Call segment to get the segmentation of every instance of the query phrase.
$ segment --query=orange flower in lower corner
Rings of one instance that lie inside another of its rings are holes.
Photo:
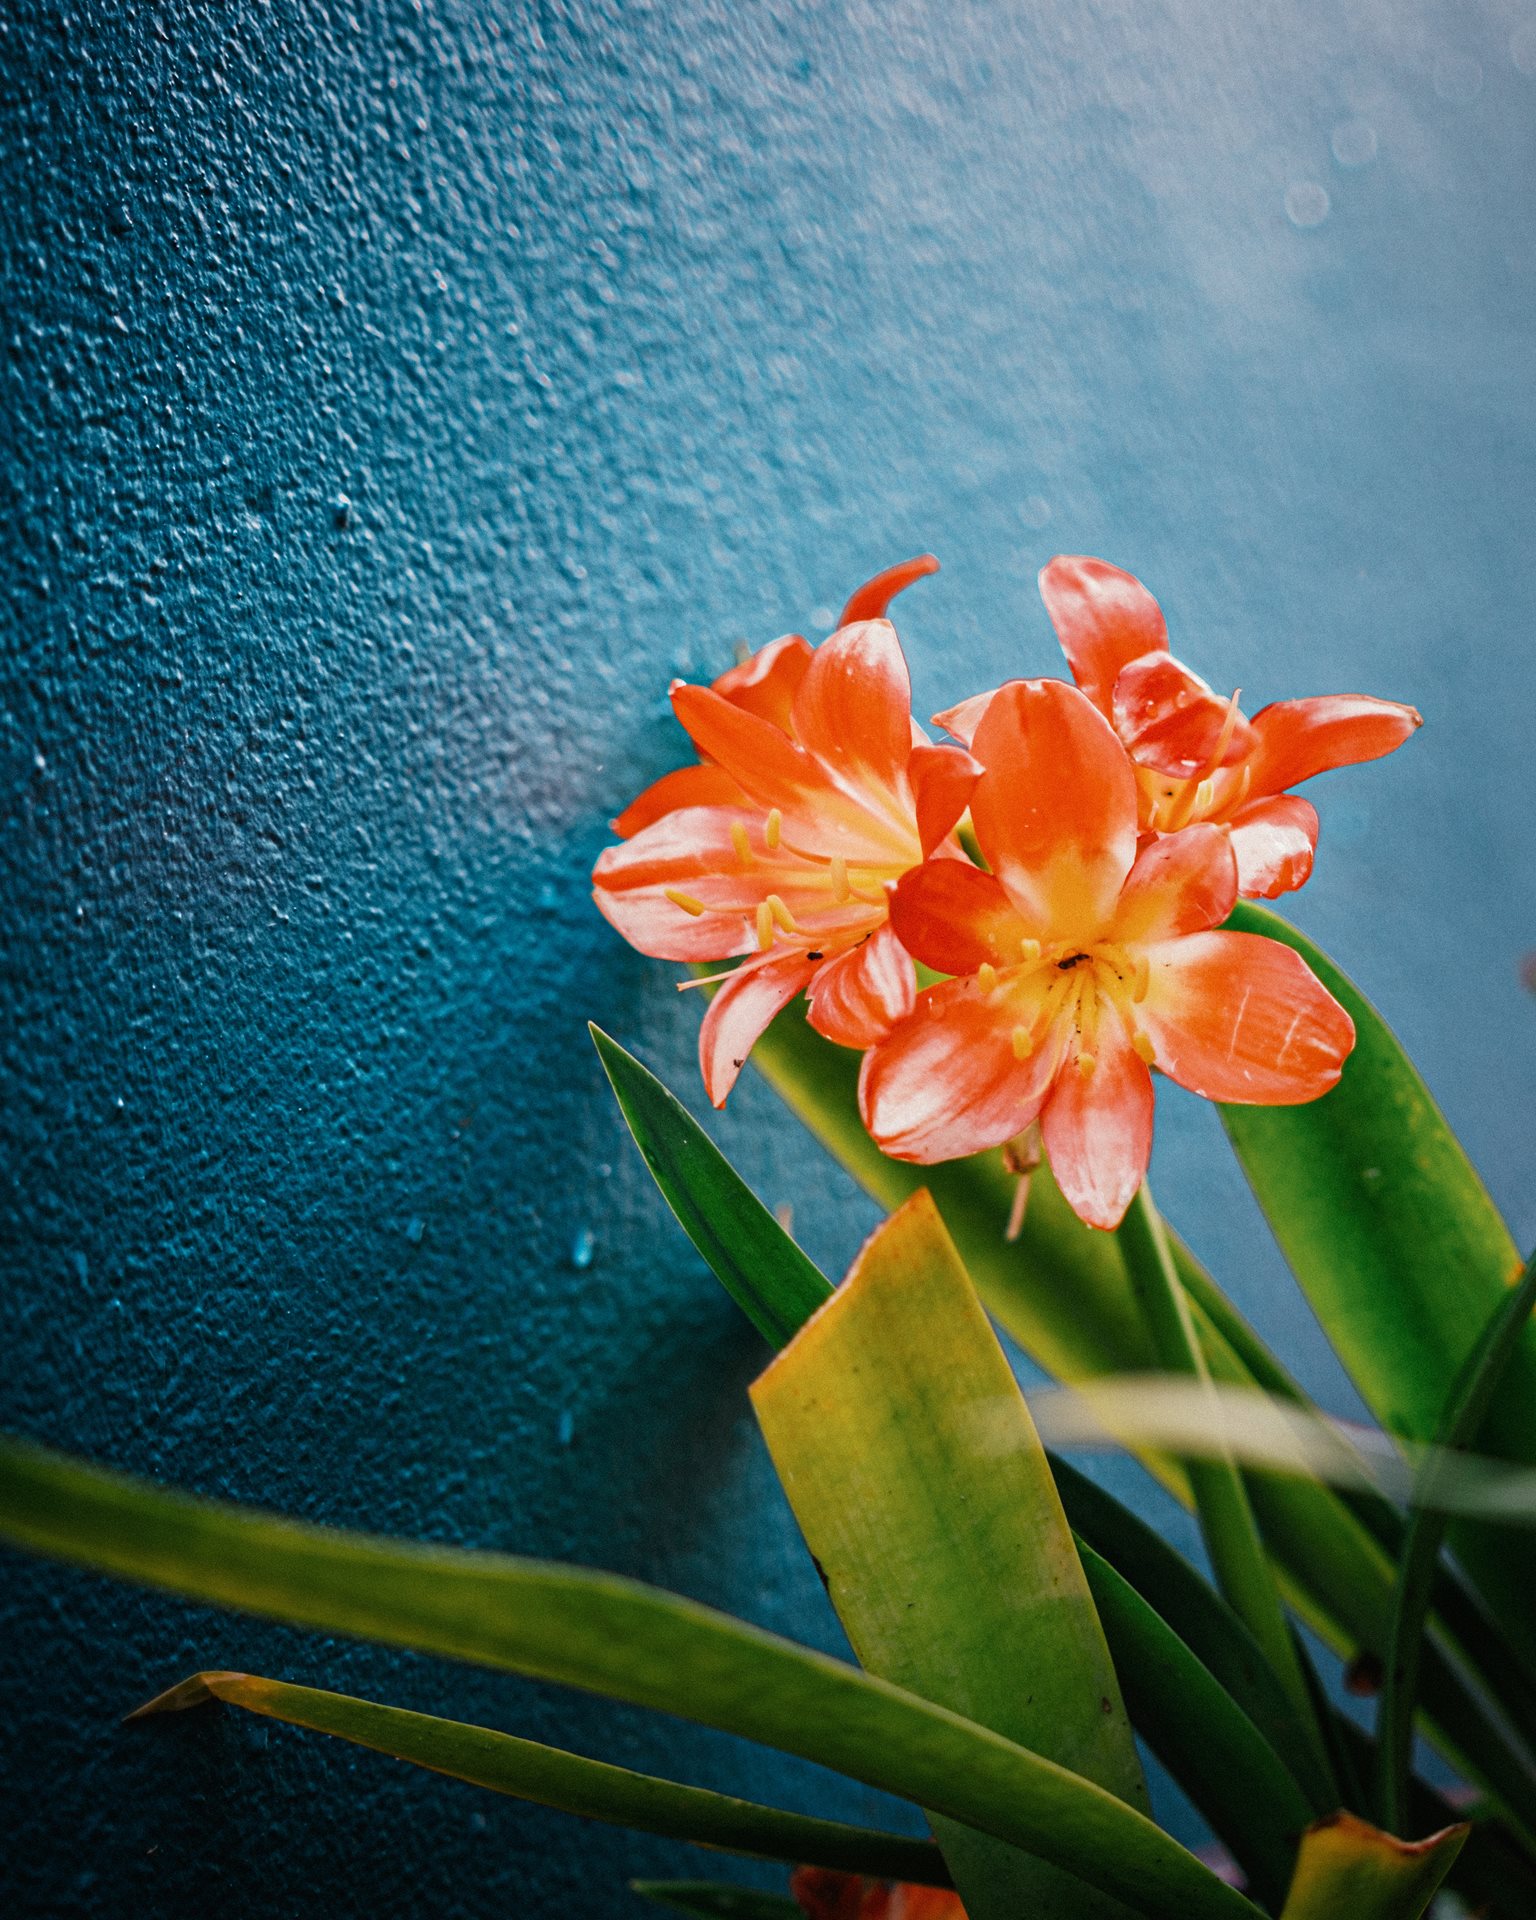
[[[906,875],[894,892],[891,924],[912,956],[951,977],[919,994],[914,1011],[866,1056],[859,1086],[864,1120],[876,1142],[894,1157],[930,1164],[1001,1145],[1037,1120],[1058,1185],[1081,1218],[1099,1228],[1117,1226],[1141,1181],[1151,1152],[1154,1066],[1196,1093],[1228,1103],[1291,1104],[1313,1100],[1335,1084],[1354,1041],[1353,1022],[1292,949],[1268,938],[1216,930],[1238,898],[1238,865],[1227,833],[1215,825],[1197,825],[1138,846],[1137,776],[1109,724],[1083,694],[1059,681],[1010,682],[993,697],[974,739],[984,770],[970,801],[976,836],[991,873],[957,860],[932,861]]]
[[[701,1066],[710,1101],[721,1106],[755,1041],[769,1022],[802,988],[808,990],[812,1025],[839,1044],[865,1048],[911,1010],[916,989],[913,964],[889,928],[888,888],[935,851],[960,854],[951,836],[981,769],[960,748],[928,744],[911,722],[909,673],[892,625],[879,613],[898,586],[933,567],[925,560],[881,576],[853,597],[843,626],[795,667],[776,654],[772,673],[750,683],[759,690],[771,676],[781,712],[766,712],[741,699],[742,686],[673,686],[673,707],[705,762],[685,773],[713,781],[716,797],[664,810],[624,844],[604,851],[594,868],[594,900],[609,922],[638,950],[663,959],[708,961],[750,956],[722,980],[701,1026]]]
[[[790,1888],[795,1901],[810,1920],[965,1920],[965,1910],[956,1892],[908,1883],[891,1883],[827,1869],[800,1866],[791,1876]]]
[[[1226,700],[1170,654],[1164,617],[1151,592],[1131,574],[1092,557],[1057,556],[1040,573],[1040,590],[1075,681],[1114,729],[1135,768],[1142,832],[1165,833],[1207,820],[1227,827],[1238,860],[1239,890],[1246,897],[1271,898],[1304,885],[1312,870],[1320,822],[1313,806],[1287,789],[1326,770],[1379,758],[1402,744],[1422,722],[1413,707],[1371,696],[1340,694],[1271,703],[1249,719],[1240,712],[1237,694]],[[967,745],[992,696],[980,695],[935,718]]]

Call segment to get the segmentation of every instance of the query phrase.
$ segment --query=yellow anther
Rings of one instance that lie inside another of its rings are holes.
[[[1214,792],[1213,781],[1209,778],[1201,780],[1196,788],[1192,814],[1203,815],[1211,806]]]
[[[1153,1043],[1145,1032],[1139,1030],[1134,1034],[1132,1043],[1136,1053],[1149,1067],[1156,1064],[1156,1052]]]
[[[1034,1043],[1030,1031],[1027,1027],[1020,1025],[1011,1030],[1012,1049],[1016,1060],[1022,1061],[1028,1059],[1034,1051]]]
[[[1041,943],[1035,938],[1026,938],[1021,943],[1021,953],[1025,964],[1032,964],[1040,958],[1041,950]]]
[[[845,859],[841,856],[833,855],[830,862],[830,875],[832,887],[835,898],[839,904],[846,902],[850,897],[850,890]]]
[[[983,961],[976,972],[979,985],[984,993],[990,993],[995,989],[998,979],[996,968],[989,962]]]
[[[771,892],[764,903],[770,912],[774,923],[784,932],[789,933],[797,931],[797,923],[779,895]]]
[[[780,843],[782,824],[781,810],[775,808],[768,813],[765,825],[765,841],[769,850],[777,850]]]
[[[739,861],[744,866],[749,866],[754,862],[747,830],[740,821],[731,823],[730,836]]]
[[[665,896],[669,901],[690,915],[696,917],[703,915],[708,910],[705,904],[692,896],[677,890],[665,889]]]
[[[1078,1072],[1085,1080],[1094,1072],[1096,1065],[1096,1057],[1092,1052],[1082,1051],[1077,1054],[1075,1063]]]
[[[771,949],[774,939],[774,918],[767,900],[758,903],[755,916],[757,941],[760,950],[766,952]]]

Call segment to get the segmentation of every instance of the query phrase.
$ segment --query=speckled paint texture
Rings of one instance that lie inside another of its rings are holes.
[[[924,710],[1009,672],[1057,669],[1033,574],[1057,548],[1106,553],[1163,597],[1181,653],[1249,699],[1353,687],[1415,701],[1430,724],[1394,761],[1324,781],[1320,871],[1295,911],[1377,998],[1414,1050],[1525,1242],[1536,1232],[1536,1008],[1517,978],[1536,931],[1532,707],[1536,40],[1514,0],[1102,4],[530,4],[12,5],[3,16],[3,697],[0,725],[0,1250],[5,1326],[0,1415],[11,1427],[186,1485],[352,1526],[559,1555],[647,1576],[830,1648],[841,1642],[749,1422],[743,1391],[762,1350],[670,1223],[607,1098],[582,1023],[594,1015],[690,1092],[696,1007],[596,918],[584,878],[618,804],[682,753],[663,689],[793,625],[818,635],[864,573],[928,546],[946,567],[902,604]],[[9,1916],[639,1916],[628,1875],[719,1871],[707,1856],[567,1821],[227,1711],[123,1729],[122,1711],[197,1665],[243,1666],[461,1716],[808,1808],[900,1819],[871,1795],[715,1736],[496,1676],[237,1620],[6,1556],[0,1674]],[[1164,1097],[1158,1170],[1165,1207],[1330,1403],[1349,1404],[1203,1109]],[[829,1268],[842,1268],[872,1216],[749,1075],[716,1132]]]

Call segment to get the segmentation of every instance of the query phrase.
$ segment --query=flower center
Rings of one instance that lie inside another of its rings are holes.
[[[977,970],[977,984],[988,999],[1018,1014],[1009,1034],[1014,1057],[1023,1062],[1047,1046],[1057,1046],[1085,1077],[1094,1071],[1100,1050],[1099,1029],[1106,1010],[1112,1007],[1137,1053],[1150,1067],[1156,1059],[1152,1043],[1141,1027],[1136,1013],[1148,990],[1150,975],[1146,954],[1120,944],[1059,942],[1046,946],[1032,939],[1024,941],[1020,963],[1002,969],[986,962]]]

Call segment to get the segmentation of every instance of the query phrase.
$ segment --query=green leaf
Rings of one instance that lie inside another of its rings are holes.
[[[800,1756],[957,1819],[1047,1860],[1157,1920],[1252,1920],[1255,1910],[1145,1817],[1097,1786],[948,1710],[849,1666],[695,1603],[616,1576],[497,1554],[465,1552],[342,1532],[174,1493],[13,1439],[0,1439],[0,1540],[197,1599],[286,1622],[499,1667],[689,1718]]]
[[[1115,1237],[1089,1230],[1072,1214],[1043,1166],[1035,1173],[1023,1233],[1015,1244],[1004,1239],[1015,1183],[995,1153],[924,1169],[891,1160],[877,1149],[860,1123],[857,1102],[858,1055],[821,1039],[794,1005],[779,1016],[754,1048],[753,1062],[792,1109],[871,1195],[887,1207],[897,1206],[920,1185],[928,1185],[986,1306],[1007,1332],[1049,1372],[1068,1384],[1153,1366],[1150,1344],[1135,1312]],[[1395,1561],[1352,1506],[1375,1507],[1315,1483],[1254,1473],[1248,1489],[1266,1546],[1283,1573],[1290,1602],[1341,1653],[1384,1652]],[[1504,1800],[1535,1813],[1525,1763],[1454,1668],[1436,1651],[1424,1676],[1423,1703],[1450,1758]],[[1299,1400],[1305,1398],[1175,1235],[1174,1254],[1213,1377],[1220,1383],[1261,1385]],[[1188,1503],[1188,1478],[1166,1455],[1138,1449],[1144,1464]],[[1488,1651],[1475,1640],[1455,1647],[1457,1658],[1476,1668]]]
[[[335,1693],[238,1672],[202,1672],[191,1676],[128,1716],[137,1719],[217,1701],[352,1742],[478,1786],[569,1813],[724,1851],[927,1884],[948,1885],[948,1875],[938,1849],[932,1843],[795,1814],[637,1772],[507,1734]]]
[[[1269,1560],[1265,1553],[1244,1479],[1230,1455],[1218,1450],[1206,1458],[1186,1460],[1192,1498],[1220,1592],[1248,1627],[1293,1701],[1299,1723],[1314,1734],[1311,1706]],[[1188,1299],[1175,1267],[1171,1244],[1145,1180],[1125,1214],[1118,1236],[1132,1291],[1139,1302],[1160,1365],[1187,1377],[1193,1391],[1208,1394],[1212,1380]]]
[[[1446,1514],[1435,1510],[1436,1485],[1448,1458],[1469,1445],[1479,1431],[1536,1304],[1536,1256],[1532,1256],[1519,1283],[1504,1299],[1468,1356],[1449,1395],[1440,1426],[1439,1451],[1422,1469],[1418,1494],[1421,1503],[1410,1519],[1397,1585],[1378,1720],[1380,1807],[1387,1830],[1402,1833],[1407,1809],[1413,1725],[1425,1633],[1440,1550],[1449,1523]]]
[[[1294,1705],[1245,1625],[1192,1565],[1143,1520],[1058,1455],[1051,1455],[1052,1471],[1068,1518],[1081,1543],[1111,1565],[1187,1648],[1280,1757],[1305,1794],[1309,1817],[1333,1810],[1338,1796],[1326,1770],[1318,1766],[1314,1744],[1299,1722]],[[1100,1613],[1123,1682],[1127,1685],[1133,1720],[1177,1776],[1183,1776],[1166,1749],[1182,1730],[1176,1725],[1164,1732],[1158,1719],[1138,1709],[1136,1691],[1129,1675],[1130,1649],[1117,1646],[1112,1620],[1100,1601]],[[1093,1583],[1092,1562],[1085,1555],[1085,1566]]]
[[[715,1883],[679,1881],[634,1881],[629,1884],[632,1891],[644,1898],[675,1910],[701,1916],[706,1920],[804,1920],[802,1910],[792,1899],[747,1888]]]
[[[1109,1562],[1079,1541],[1081,1560],[1133,1722],[1244,1870],[1253,1893],[1268,1905],[1284,1894],[1294,1860],[1297,1835],[1317,1813],[1271,1744],[1188,1646]]]
[[[1296,1874],[1280,1920],[1420,1920],[1467,1838],[1468,1827],[1456,1826],[1412,1845],[1385,1834],[1344,1812],[1311,1826],[1303,1837]]]
[[[1283,1251],[1330,1339],[1376,1418],[1393,1433],[1424,1442],[1432,1438],[1456,1374],[1523,1264],[1520,1255],[1479,1178],[1402,1047],[1374,1007],[1314,943],[1272,912],[1244,901],[1228,924],[1276,939],[1298,951],[1353,1018],[1358,1038],[1339,1085],[1322,1099],[1297,1107],[1225,1106],[1221,1115],[1235,1150]],[[1536,1631],[1528,1601],[1536,1575],[1536,1543],[1503,1544],[1484,1527],[1458,1527],[1452,1545],[1528,1661],[1536,1663]],[[1517,1344],[1478,1440],[1487,1451],[1536,1465],[1536,1327],[1527,1327]]]
[[[920,1192],[889,1218],[866,1245],[844,1283],[752,1386],[752,1401],[785,1490],[861,1665],[1026,1745],[1144,1809],[1146,1793],[1114,1667],[1051,1475],[1020,1392],[929,1196]],[[961,1826],[935,1819],[935,1831],[971,1920],[1123,1913],[1052,1869]]]
[[[594,1025],[588,1027],[624,1117],[659,1188],[691,1240],[728,1292],[770,1344],[779,1347],[832,1292],[829,1282],[759,1201],[687,1110],[646,1067]]]
[[[1271,911],[1244,901],[1228,925],[1277,940],[1297,951],[1355,1020],[1356,1044],[1338,1087],[1320,1099],[1296,1107],[1226,1106],[1220,1111],[1232,1143],[1290,1265],[1374,1415],[1392,1432],[1421,1441],[1434,1436],[1454,1375],[1523,1265],[1508,1231],[1413,1065],[1376,1010],[1316,945]],[[1490,1434],[1492,1449],[1536,1460],[1536,1339],[1525,1335],[1500,1396]]]

